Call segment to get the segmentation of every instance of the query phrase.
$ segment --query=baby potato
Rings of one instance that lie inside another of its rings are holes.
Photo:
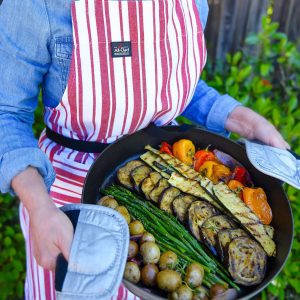
[[[158,246],[158,245],[153,242],[144,242],[140,247],[140,252],[143,258],[144,265],[145,264],[151,264],[149,263],[155,264],[159,261],[160,257],[160,250]]]
[[[144,233],[144,227],[142,223],[138,220],[136,220],[132,221],[129,225],[129,230],[131,235],[140,235]]]
[[[193,296],[192,290],[186,285],[181,285],[176,291],[172,292],[170,296],[171,300],[192,300]]]
[[[162,270],[164,271],[160,271],[157,275],[157,284],[159,288],[165,291],[169,292],[173,292],[179,288],[181,286],[182,282],[181,277],[179,273],[173,270]]]
[[[178,262],[178,258],[176,254],[174,252],[170,251],[165,251],[161,256],[159,260],[159,266],[160,270],[173,269],[175,269],[174,268]]]
[[[113,196],[105,196],[101,198],[100,198],[97,203],[99,205],[107,207],[114,209],[115,209],[119,206],[117,201],[115,200]]]
[[[127,262],[125,268],[124,274],[124,278],[129,281],[136,284],[137,283],[139,282],[141,277],[141,273],[138,264],[134,262]]]
[[[187,268],[186,270],[185,281],[190,287],[195,287],[200,286],[203,280],[204,274],[204,270],[202,266],[200,264],[196,263],[191,263]]]
[[[137,243],[134,241],[130,240],[129,244],[128,255],[128,259],[131,259],[135,257],[138,253],[139,248]]]
[[[205,288],[201,286],[196,287],[193,291],[193,296],[192,300],[208,300],[208,299]]]
[[[117,210],[125,219],[128,225],[129,223],[130,225],[131,218],[129,213],[126,207],[124,206],[119,206],[116,208],[116,212]]]
[[[147,232],[144,232],[144,233],[140,240],[140,244],[143,244],[145,242],[155,242],[155,238],[154,237],[151,233]]]
[[[141,273],[141,279],[144,285],[145,285],[149,287],[153,287],[156,285],[156,281],[157,275],[159,271],[158,267],[154,264],[147,264],[142,268]]]

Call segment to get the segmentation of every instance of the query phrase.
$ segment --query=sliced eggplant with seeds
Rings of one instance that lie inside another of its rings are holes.
[[[219,255],[222,261],[225,262],[228,260],[228,254],[227,256],[228,250],[228,246],[231,241],[235,238],[240,237],[248,237],[247,233],[242,229],[238,228],[239,229],[228,229],[219,231],[218,234],[217,243],[216,248]]]
[[[204,201],[196,200],[198,201],[193,202],[188,209],[188,224],[191,232],[198,241],[201,241],[200,230],[200,229],[202,225],[207,219],[211,217],[219,214],[219,212],[210,204]]]
[[[137,167],[141,166],[145,166],[145,165],[142,161],[138,160],[134,160],[130,161],[124,166],[117,170],[117,177],[120,183],[124,186],[130,189],[133,189],[133,186],[130,175],[131,171]]]
[[[181,222],[185,222],[187,214],[188,209],[192,202],[197,201],[197,198],[194,197],[190,195],[181,194],[177,196],[172,203],[172,207],[174,214]]]
[[[130,172],[130,177],[131,177],[134,188],[136,191],[140,192],[140,185],[143,180],[148,177],[152,170],[151,168],[145,165],[146,166],[140,166],[134,169]]]
[[[257,242],[252,239],[248,237],[237,237],[231,241],[228,247],[228,269],[231,275],[236,283],[241,284],[247,286],[253,285],[261,283],[265,275],[266,270],[267,258],[266,252],[262,248]]]
[[[169,213],[172,214],[172,203],[175,198],[181,193],[181,191],[175,187],[169,187],[163,192],[159,201],[159,205],[160,209]]]
[[[201,227],[201,231],[202,239],[206,246],[216,255],[216,249],[218,233],[220,230],[236,228],[236,224],[232,221],[225,215],[221,215],[217,216],[214,216],[209,218],[203,223]]]
[[[150,200],[149,194],[154,188],[158,182],[162,177],[158,172],[151,172],[148,177],[143,180],[141,184],[141,190],[144,194],[147,200]]]
[[[149,196],[150,200],[156,203],[158,203],[160,197],[164,190],[171,186],[169,185],[168,181],[164,178],[163,178],[159,180],[157,184],[154,188],[150,193]]]

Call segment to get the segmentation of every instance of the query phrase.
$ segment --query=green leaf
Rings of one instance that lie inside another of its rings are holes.
[[[296,96],[295,95],[291,97],[288,102],[288,113],[290,113],[295,109],[298,107],[298,100]]]
[[[252,66],[249,65],[247,66],[241,70],[239,72],[237,76],[237,81],[240,82],[244,81],[251,73],[252,71]]]
[[[268,76],[271,69],[271,65],[269,64],[261,64],[260,67],[260,74],[264,77]]]
[[[242,57],[242,52],[238,51],[238,52],[234,54],[232,61],[232,65],[236,65],[234,66],[238,65],[238,64],[240,61]]]
[[[277,109],[273,109],[272,115],[272,119],[275,126],[279,126],[279,125],[281,121],[281,114],[279,110]]]
[[[255,45],[259,43],[259,38],[257,34],[251,33],[253,34],[249,34],[245,41],[246,44],[251,45]]]

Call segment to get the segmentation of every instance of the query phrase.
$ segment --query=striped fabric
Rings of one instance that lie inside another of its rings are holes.
[[[191,99],[206,59],[206,48],[198,10],[194,0],[132,0],[128,1],[112,0],[79,0],[72,3],[73,39],[74,45],[68,84],[60,104],[55,108],[45,107],[45,123],[53,130],[65,136],[76,139],[109,143],[115,141],[124,134],[129,134],[146,127],[151,121],[160,126],[167,124],[182,112]],[[84,178],[97,155],[74,151],[49,140],[43,131],[38,144],[50,159],[56,172],[56,178],[50,193],[57,206],[80,202]],[[23,232],[26,240],[27,260],[27,274],[25,287],[26,299],[55,299],[52,273],[44,270],[37,265],[32,253],[29,236],[29,220],[25,209],[21,206],[20,214]],[[131,42],[132,57],[113,58],[111,52],[111,42],[121,42],[124,41]],[[138,299],[122,285],[114,299]]]

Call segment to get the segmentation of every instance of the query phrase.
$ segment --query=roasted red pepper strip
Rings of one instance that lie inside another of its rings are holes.
[[[213,152],[206,150],[200,150],[196,152],[194,156],[194,169],[198,172],[200,168],[206,160],[207,161],[215,161],[216,159],[216,158]]]
[[[160,151],[162,153],[166,153],[172,156],[173,156],[172,150],[172,146],[166,142],[164,140],[161,144]]]
[[[232,179],[236,180],[240,182],[244,185],[246,185],[247,179],[247,172],[245,168],[241,167],[235,167],[235,170],[234,168]]]

